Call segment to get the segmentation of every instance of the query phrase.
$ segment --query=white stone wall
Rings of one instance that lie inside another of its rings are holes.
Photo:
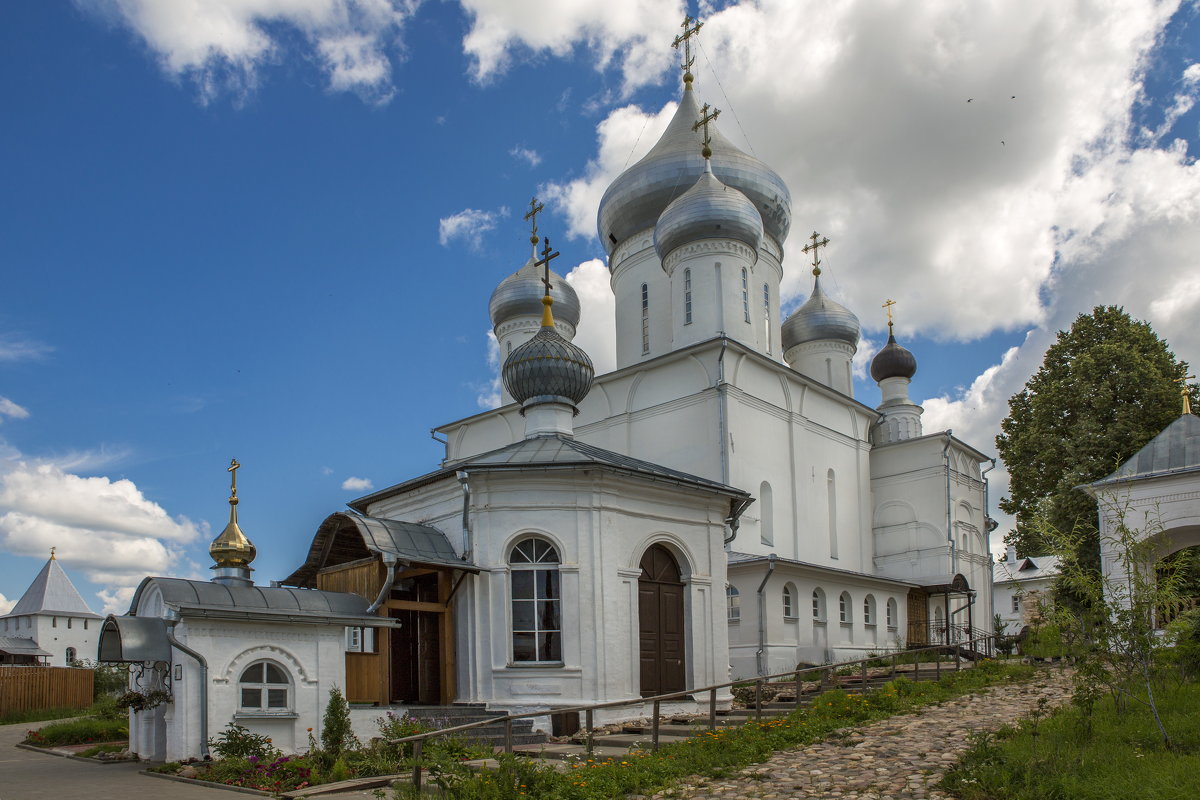
[[[100,626],[103,620],[95,617],[84,617],[61,614],[33,614],[0,618],[0,636],[7,636],[33,639],[39,647],[52,655],[44,662],[51,666],[68,666],[67,649],[74,648],[76,659],[95,661],[97,654],[97,645]]]

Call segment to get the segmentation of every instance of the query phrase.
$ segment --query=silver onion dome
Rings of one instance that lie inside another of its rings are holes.
[[[598,213],[598,231],[601,241],[610,253],[617,244],[640,231],[654,227],[666,207],[686,189],[694,184],[704,170],[704,160],[701,154],[703,134],[692,129],[701,114],[693,91],[686,87],[674,116],[663,135],[647,155],[620,175],[608,188],[601,201]],[[739,150],[714,127],[710,127],[713,172],[722,183],[743,193],[758,209],[766,233],[782,246],[791,223],[790,193],[781,177],[763,162]]]
[[[806,302],[786,319],[782,326],[782,345],[785,352],[796,345],[816,341],[839,341],[857,347],[860,338],[861,328],[858,318],[847,309],[827,296],[820,287],[819,277],[815,277],[812,294]]]
[[[592,385],[594,377],[594,367],[587,353],[561,336],[553,326],[545,325],[529,340],[513,350],[504,363],[502,370],[503,384],[511,396],[521,404],[544,398],[544,402],[567,402],[575,406],[586,396]]]
[[[545,292],[542,270],[535,265],[535,260],[532,256],[523,267],[503,280],[492,293],[489,303],[489,315],[495,329],[511,319],[523,316],[540,317],[543,311],[542,298]],[[577,293],[563,277],[550,271],[551,295],[554,301],[554,314],[559,319],[577,328],[581,315],[581,305]]]
[[[762,243],[763,231],[762,218],[753,203],[741,191],[724,185],[707,167],[691,188],[669,204],[657,221],[654,234],[654,244],[659,258],[663,259],[678,246],[701,239],[719,238],[740,241],[746,244],[757,253]]]
[[[889,378],[901,377],[911,379],[917,370],[916,359],[910,351],[898,344],[894,336],[890,332],[887,344],[876,354],[871,363],[871,377],[877,383]]]

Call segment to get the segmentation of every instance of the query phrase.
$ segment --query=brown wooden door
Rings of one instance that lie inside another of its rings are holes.
[[[657,544],[648,549],[641,560],[642,573],[638,583],[640,662],[640,689],[642,697],[685,689],[685,646],[684,587],[676,561],[666,549]]]
[[[401,621],[401,627],[390,631],[391,651],[391,703],[438,704],[441,700],[439,629],[439,613],[403,610],[390,610],[389,615]]]
[[[928,644],[929,637],[928,632],[928,595],[923,591],[916,589],[910,589],[907,599],[907,621],[908,631],[907,644],[911,646]]]

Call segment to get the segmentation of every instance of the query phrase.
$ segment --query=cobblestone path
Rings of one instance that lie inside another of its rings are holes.
[[[1071,674],[1056,668],[1044,668],[1030,682],[994,688],[927,708],[916,713],[897,716],[858,727],[843,729],[832,739],[802,748],[778,752],[766,762],[745,768],[733,776],[721,779],[696,779],[695,784],[679,785],[655,794],[654,798],[685,798],[689,800],[740,800],[752,798],[837,798],[844,800],[948,800],[951,796],[933,787],[969,746],[969,734],[996,729],[1030,714],[1044,697],[1052,708],[1069,700]]]

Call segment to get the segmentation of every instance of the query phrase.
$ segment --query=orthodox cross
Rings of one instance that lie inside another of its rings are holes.
[[[693,126],[693,131],[697,131],[702,127],[704,132],[703,137],[703,146],[702,153],[703,157],[707,159],[711,157],[712,151],[710,146],[711,142],[711,138],[708,125],[718,117],[721,112],[713,107],[711,115],[709,112],[710,107],[706,102],[701,110],[701,117]]]
[[[231,473],[232,484],[231,487],[231,493],[232,497],[236,497],[236,470],[241,466],[235,459],[231,459],[231,466],[226,469]]]
[[[685,14],[685,19],[682,24],[683,33],[674,38],[672,45],[677,51],[681,43],[684,45],[685,55],[681,66],[684,71],[684,83],[690,84],[693,79],[691,68],[694,62],[694,58],[691,53],[690,46],[690,38],[698,33],[703,24]],[[694,27],[688,27],[695,22]]]
[[[888,298],[883,305],[883,307],[886,311],[888,320],[889,332],[890,334],[893,326],[892,306],[896,305],[896,301]]]
[[[1186,384],[1186,380],[1195,379],[1196,375],[1188,375],[1176,380],[1180,385],[1180,391],[1182,398],[1183,414],[1192,414],[1190,402],[1190,389]]]
[[[530,211],[524,215],[524,219],[531,221],[531,234],[530,241],[535,247],[538,242],[538,230],[536,222],[536,215],[540,212],[544,210],[544,205],[538,202],[535,196],[530,202]]]
[[[545,266],[545,274],[542,280],[545,286],[545,295],[549,296],[551,291],[550,274],[550,261],[561,254],[557,252],[553,252],[547,236],[544,240],[544,247],[542,254],[543,258],[535,262],[535,266]]]
[[[818,257],[818,248],[829,245],[829,239],[826,237],[822,239],[816,231],[809,237],[812,240],[810,244],[805,245],[801,250],[806,253],[811,251],[813,255],[813,259],[812,263],[814,276],[819,276],[821,272],[820,267],[820,261]]]
[[[56,546],[50,548],[50,560],[55,560],[55,556]]]

